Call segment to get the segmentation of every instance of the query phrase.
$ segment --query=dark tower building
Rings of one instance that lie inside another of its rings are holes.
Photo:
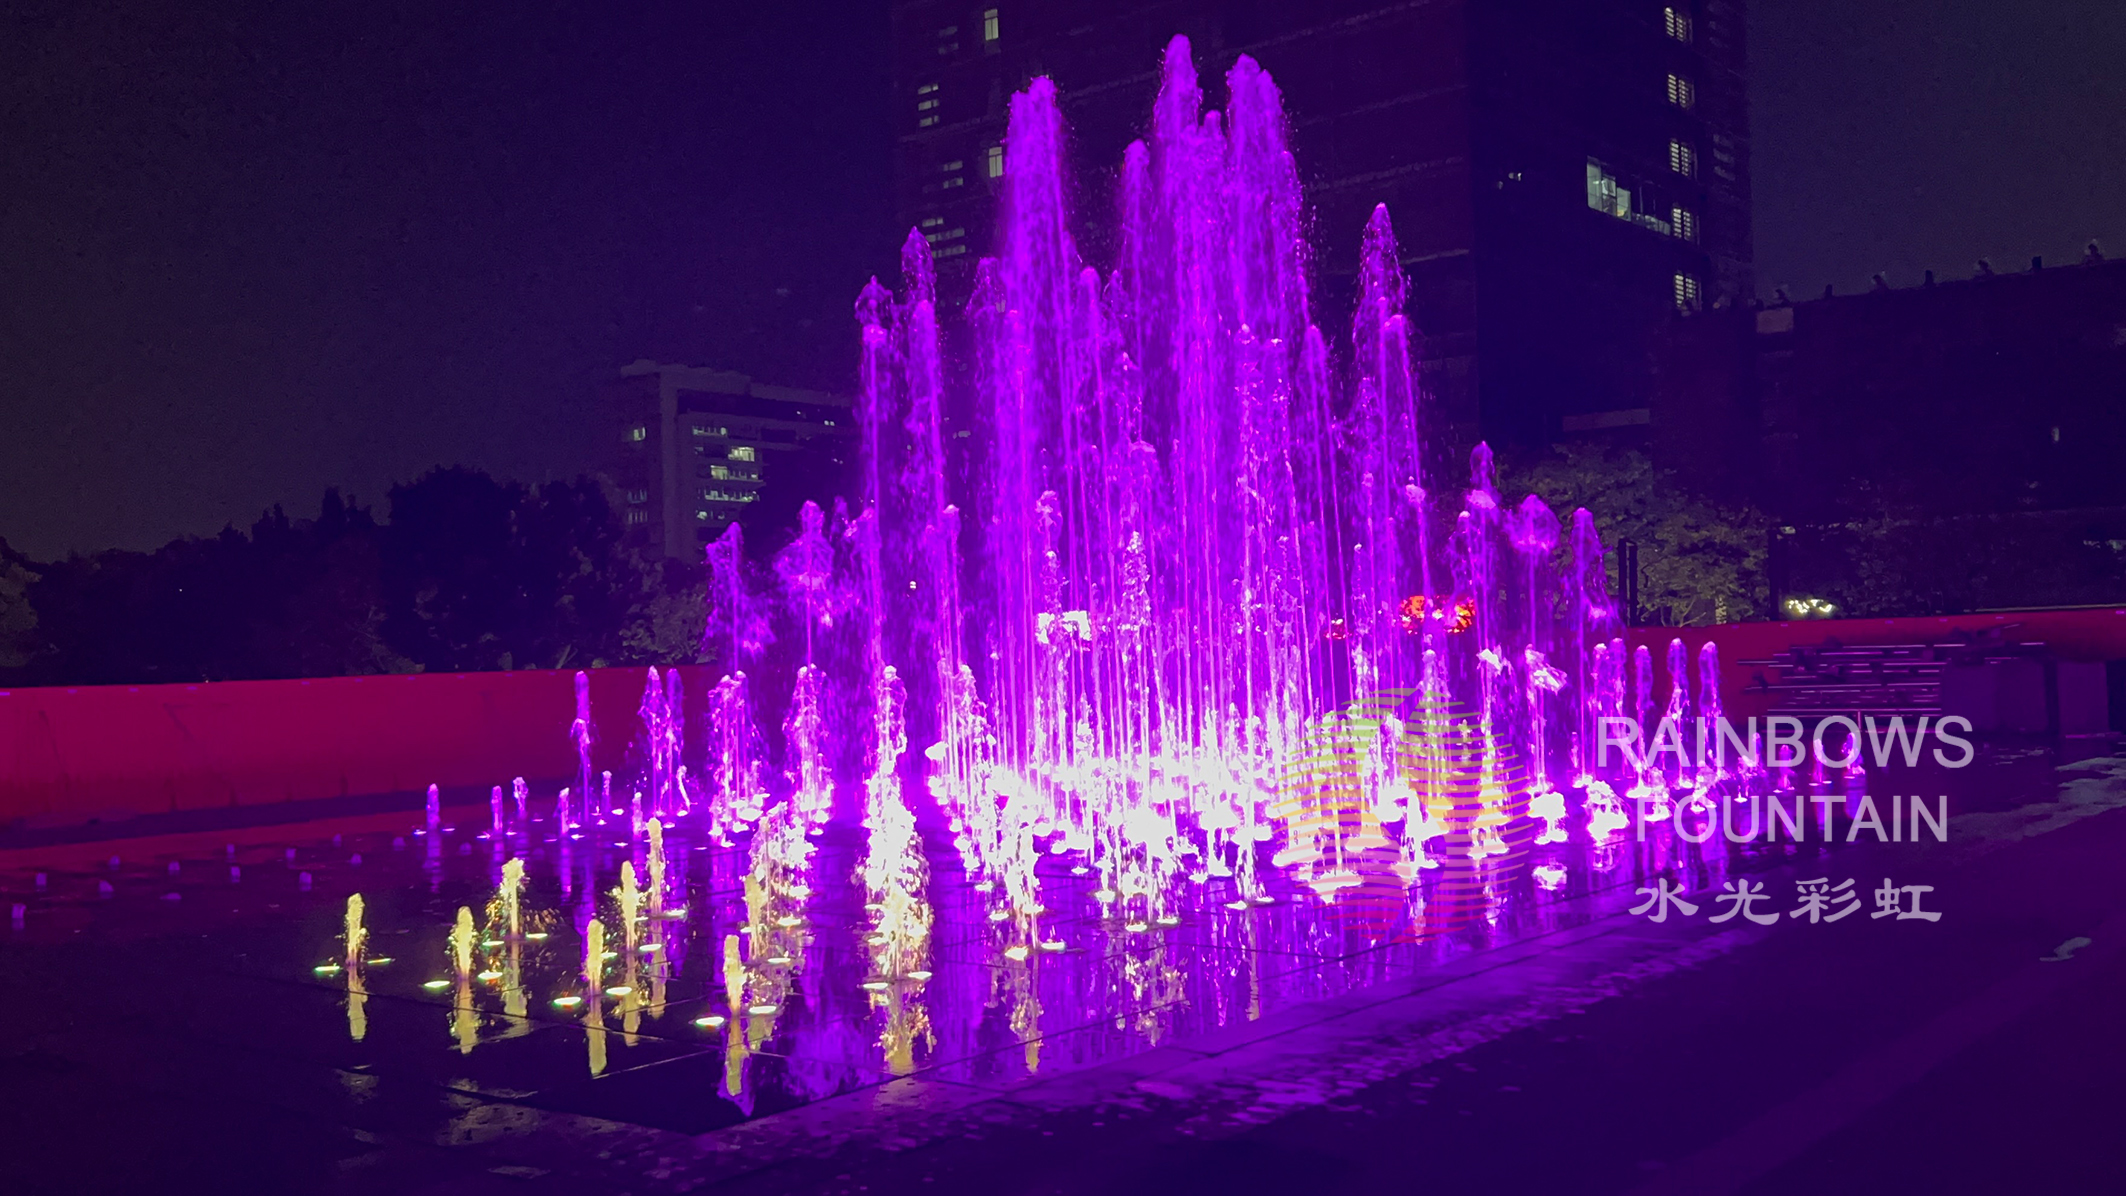
[[[1055,79],[1071,124],[1080,191],[1081,246],[1105,265],[1114,169],[1149,117],[1164,46],[1175,33],[1189,36],[1210,104],[1219,104],[1224,72],[1241,53],[1259,60],[1281,86],[1317,235],[1316,288],[1325,332],[1342,325],[1366,214],[1383,202],[1393,214],[1429,387],[1457,440],[1546,441],[1563,433],[1646,423],[1651,400],[1650,341],[1666,322],[1705,308],[1745,301],[1752,295],[1743,0],[1313,0],[901,0],[894,9],[898,213],[933,243],[947,298],[964,298],[973,259],[988,252],[1009,96],[1036,74]]]

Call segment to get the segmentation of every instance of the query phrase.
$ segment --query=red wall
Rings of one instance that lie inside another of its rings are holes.
[[[568,731],[574,716],[574,674],[565,670],[407,675],[123,687],[35,688],[0,691],[0,826],[24,817],[43,822],[423,789],[432,782],[447,787],[505,785],[516,775],[558,783],[577,769]],[[645,670],[605,669],[591,671],[592,718],[601,735],[593,760],[601,768],[619,768],[634,735]],[[696,670],[686,669],[685,683],[698,696]]]
[[[42,822],[423,789],[504,784],[519,774],[539,782],[542,797],[576,770],[568,729],[574,715],[573,672],[523,671],[120,687],[40,688],[0,691],[0,827],[24,817]],[[1660,661],[1672,636],[1683,638],[1692,660],[1708,637],[1719,642],[1723,665],[1723,708],[1739,717],[1765,713],[1765,699],[1750,689],[1758,675],[1775,671],[1741,662],[1766,658],[1791,645],[1924,643],[1948,640],[1957,634],[2004,628],[2010,639],[2045,641],[2067,660],[2126,659],[2126,609],[1879,620],[1831,620],[1632,630],[1630,642],[1648,644]],[[644,669],[592,670],[595,766],[619,770],[635,733]],[[693,711],[709,678],[705,670],[682,669]]]
[[[2010,642],[2045,642],[2063,659],[2079,661],[2126,659],[2126,609],[2042,611],[1933,617],[1762,622],[1687,628],[1633,628],[1627,637],[1632,645],[1648,644],[1655,656],[1658,692],[1665,692],[1665,653],[1672,638],[1684,640],[1695,678],[1697,654],[1708,639],[1717,643],[1721,658],[1723,710],[1731,717],[1761,716],[1769,711],[1768,697],[1761,689],[1758,678],[1777,681],[1777,668],[1742,663],[1749,660],[1765,660],[1790,647],[1823,645],[1833,639],[1846,646],[1942,643],[1982,633],[1995,632]]]

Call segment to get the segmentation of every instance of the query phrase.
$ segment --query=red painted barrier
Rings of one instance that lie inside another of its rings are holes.
[[[505,673],[404,675],[165,685],[0,690],[0,826],[25,819],[43,823],[424,789],[427,785],[488,787],[521,776],[557,785],[577,771],[568,731],[576,711],[572,671],[522,671]],[[602,733],[593,755],[597,768],[621,768],[636,730],[644,669],[592,670],[593,721]],[[691,690],[696,670],[684,669]]]
[[[1760,622],[1684,628],[1633,627],[1627,638],[1632,646],[1648,645],[1656,660],[1657,692],[1666,692],[1665,655],[1671,639],[1683,639],[1695,682],[1698,653],[1707,640],[1717,643],[1721,661],[1723,710],[1732,718],[1766,715],[1771,704],[1764,684],[1780,680],[1778,667],[1747,662],[1765,661],[1790,648],[1827,645],[1860,646],[1937,644],[1997,634],[2010,642],[2041,642],[2062,660],[2095,662],[2126,658],[2126,609],[2107,608],[1928,617]]]
[[[521,775],[540,783],[541,797],[576,772],[568,730],[574,715],[573,673],[562,670],[473,674],[433,674],[126,687],[34,688],[0,692],[0,827],[21,820],[52,822],[415,790],[429,785],[486,787]],[[1989,631],[2048,644],[2064,660],[2126,659],[2126,610],[2108,609],[1926,618],[1755,623],[1684,629],[1638,628],[1628,637],[1664,660],[1669,638],[1682,637],[1694,670],[1700,646],[1709,638],[1721,645],[1724,708],[1735,718],[1766,713],[1762,682],[1778,672],[1752,663],[1797,645],[1933,644]],[[635,736],[644,669],[591,670],[596,768],[623,771]],[[686,689],[698,699],[709,679],[706,670],[683,668]]]

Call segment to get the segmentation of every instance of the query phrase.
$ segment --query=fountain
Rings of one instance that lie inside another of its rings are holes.
[[[1034,864],[1058,854],[1095,873],[1139,917],[1156,920],[1176,883],[1229,877],[1243,902],[1258,894],[1257,849],[1279,837],[1333,889],[1355,880],[1346,852],[1388,852],[1406,885],[1428,870],[1428,839],[1484,858],[1526,841],[1565,842],[1601,772],[1584,747],[1604,711],[1627,712],[1621,639],[1591,515],[1575,511],[1569,529],[1535,496],[1505,510],[1482,445],[1460,492],[1427,475],[1424,403],[1394,232],[1383,208],[1367,224],[1345,365],[1318,324],[1307,281],[1301,197],[1276,85],[1244,55],[1227,76],[1228,107],[1209,112],[1185,40],[1173,42],[1147,137],[1123,155],[1113,261],[1089,264],[1076,247],[1055,87],[1039,78],[1011,102],[995,256],[980,261],[964,322],[966,375],[950,375],[928,242],[910,234],[897,293],[874,281],[859,298],[862,457],[850,511],[806,502],[795,537],[773,558],[774,593],[753,580],[736,527],[710,546],[706,648],[725,670],[709,694],[703,796],[720,841],[745,833],[781,802],[813,833],[837,814],[858,816],[882,845],[864,873],[881,908],[893,881],[883,853],[909,851],[903,776],[922,782],[972,878],[989,884],[1017,945],[1036,942]],[[677,688],[651,672],[641,703],[650,809],[672,809]],[[747,670],[768,658],[779,622],[791,680],[780,712],[762,707]],[[1333,723],[1348,758],[1319,776],[1291,771]],[[1636,793],[1698,779],[1643,770],[1607,779]],[[973,396],[974,423],[948,431],[947,394]],[[1322,800],[1280,802],[1281,788],[1305,775]],[[768,773],[765,726],[779,727],[784,769]],[[1640,657],[1634,696],[1650,704],[1652,661]],[[954,462],[945,446],[965,438],[970,461]]]
[[[965,312],[942,311],[929,243],[910,234],[897,290],[873,281],[860,294],[859,460],[847,495],[803,504],[788,540],[763,553],[734,524],[706,547],[706,616],[691,708],[678,666],[650,669],[627,698],[637,723],[592,726],[591,677],[578,672],[560,767],[551,836],[532,818],[526,781],[491,789],[488,825],[444,826],[433,786],[426,821],[429,892],[491,891],[483,936],[464,907],[448,937],[451,1034],[461,1051],[525,1031],[538,996],[582,1022],[591,1072],[683,1023],[720,1039],[723,1096],[750,1114],[764,1073],[789,1087],[858,1061],[872,1074],[913,1075],[947,1058],[986,1077],[1080,1050],[1057,1027],[1096,1026],[1131,1051],[1194,1017],[1199,1029],[1384,977],[1382,969],[1558,927],[1656,874],[1690,868],[1701,885],[1725,865],[1688,836],[1772,778],[1756,763],[1696,750],[1722,712],[1718,650],[1628,644],[1611,598],[1594,516],[1504,494],[1488,447],[1443,466],[1430,426],[1394,229],[1383,209],[1367,220],[1348,329],[1328,334],[1308,288],[1301,197],[1275,84],[1245,56],[1229,72],[1224,109],[1208,111],[1185,41],[1175,41],[1146,137],[1122,157],[1109,261],[1087,262],[1074,236],[1055,88],[1039,79],[1012,101],[995,257],[979,262]],[[1660,711],[1669,729],[1605,756],[1605,725]],[[349,902],[347,969],[355,972],[359,905]],[[544,945],[566,926],[579,931],[581,954]],[[628,762],[593,770],[601,740]]]

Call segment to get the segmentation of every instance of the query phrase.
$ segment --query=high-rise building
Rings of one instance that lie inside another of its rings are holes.
[[[742,373],[640,360],[623,368],[605,388],[603,408],[611,420],[612,451],[604,474],[621,496],[629,542],[678,558],[690,558],[734,521],[762,531],[792,524],[794,510],[804,499],[820,500],[836,491],[857,444],[850,399],[827,393],[761,384]]]
[[[1127,143],[1144,132],[1168,39],[1189,36],[1209,103],[1218,104],[1224,72],[1241,53],[1257,59],[1280,84],[1318,240],[1314,272],[1325,332],[1345,317],[1363,224],[1375,204],[1389,205],[1410,287],[1427,384],[1455,438],[1526,442],[1648,421],[1650,404],[1649,339],[1670,319],[1752,296],[1743,0],[1310,0],[899,0],[893,8],[899,214],[932,243],[946,298],[966,296],[972,261],[989,251],[1010,95],[1037,74],[1056,81],[1072,129],[1082,246],[1094,263],[1106,262],[1114,173]]]

